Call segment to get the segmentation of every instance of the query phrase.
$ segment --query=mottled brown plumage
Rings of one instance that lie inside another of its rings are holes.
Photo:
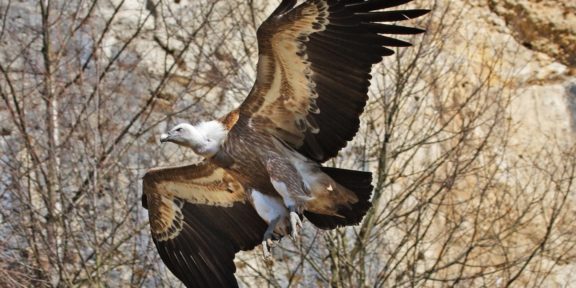
[[[259,56],[256,81],[252,90],[240,107],[220,119],[193,125],[182,123],[160,138],[162,142],[170,142],[189,147],[206,159],[202,164],[151,170],[144,176],[144,203],[149,210],[152,235],[162,259],[174,274],[189,287],[236,287],[233,259],[236,251],[252,249],[261,242],[264,248],[270,240],[290,233],[295,237],[302,214],[317,227],[327,229],[359,223],[371,205],[369,200],[372,192],[371,173],[324,167],[320,164],[335,156],[358,131],[360,115],[366,103],[372,65],[381,61],[382,56],[394,54],[388,47],[409,46],[407,42],[388,37],[380,34],[413,34],[424,32],[419,29],[381,23],[410,19],[426,14],[428,10],[408,10],[386,11],[380,10],[406,3],[411,0],[309,0],[295,7],[297,0],[284,0],[258,30]]]

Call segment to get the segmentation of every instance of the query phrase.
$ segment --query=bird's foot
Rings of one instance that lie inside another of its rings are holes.
[[[270,238],[265,238],[262,242],[261,244],[262,246],[264,258],[268,258],[272,256],[271,253],[272,248],[274,248],[277,244],[277,242]]]
[[[291,211],[290,214],[291,233],[290,235],[293,240],[297,241],[300,235],[300,230],[302,227],[302,223],[299,216],[295,211]]]
[[[274,230],[280,218],[279,217],[275,219],[274,219],[270,222],[268,227],[264,234],[263,239],[261,244],[262,246],[264,258],[266,260],[271,258],[271,248],[275,246],[277,244],[273,241],[274,239]]]

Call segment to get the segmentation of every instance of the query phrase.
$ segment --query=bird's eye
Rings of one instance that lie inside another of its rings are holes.
[[[179,132],[183,131],[182,130],[182,128],[178,128],[174,131]]]

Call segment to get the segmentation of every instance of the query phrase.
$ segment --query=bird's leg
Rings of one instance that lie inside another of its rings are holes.
[[[279,215],[278,217],[272,220],[269,224],[264,234],[264,235],[262,243],[262,247],[265,260],[266,259],[270,257],[271,257],[270,251],[274,244],[272,240],[274,230],[277,224],[281,218]]]
[[[289,211],[291,230],[290,234],[295,241],[299,235],[299,228],[302,228],[302,223],[299,216],[299,203],[295,200],[303,201],[299,198],[309,198],[307,192],[303,190],[302,177],[292,164],[284,158],[272,156],[266,161],[266,167],[269,173],[272,186],[282,196],[285,206]]]
[[[299,228],[302,228],[302,223],[300,219],[300,217],[297,212],[297,209],[295,205],[292,205],[288,207],[289,211],[291,228],[291,237],[296,241],[299,236]]]

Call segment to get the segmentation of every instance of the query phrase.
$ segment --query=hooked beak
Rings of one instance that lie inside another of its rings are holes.
[[[160,142],[162,143],[169,142],[171,137],[173,137],[169,134],[162,134],[160,137]]]

